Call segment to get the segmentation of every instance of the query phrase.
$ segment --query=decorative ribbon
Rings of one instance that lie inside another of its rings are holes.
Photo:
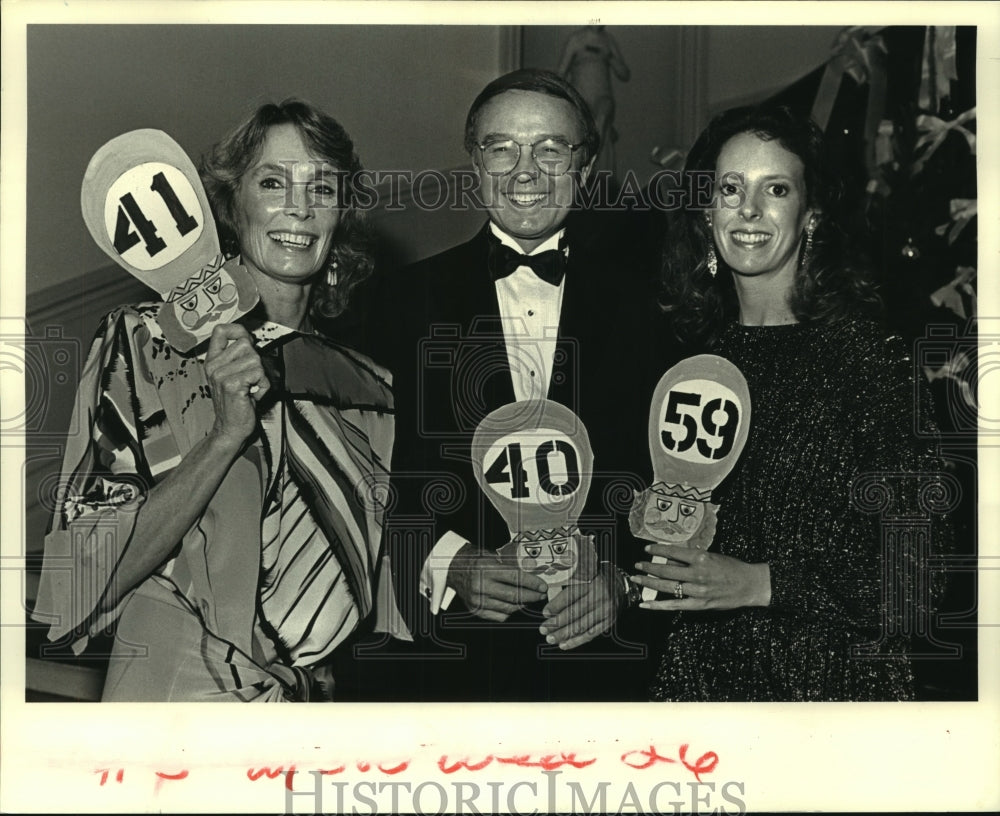
[[[866,185],[866,193],[870,196],[879,195],[887,198],[892,192],[891,188],[885,179],[882,169],[887,166],[894,167],[894,151],[893,138],[895,131],[895,126],[893,120],[883,119],[879,123],[876,133],[873,159],[871,150],[866,144],[866,161],[870,159],[868,168],[869,174],[869,179]]]
[[[821,129],[825,130],[845,72],[860,86],[870,81],[874,88],[877,76],[882,75],[878,81],[883,89],[881,96],[884,101],[886,47],[880,35],[866,31],[864,27],[852,26],[840,30],[833,45],[811,112],[811,117]],[[873,107],[869,97],[869,111]]]
[[[917,141],[914,149],[915,153],[925,147],[927,148],[913,166],[911,170],[911,176],[917,175],[943,142],[951,131],[955,131],[963,135],[968,143],[971,154],[976,155],[976,135],[964,127],[966,123],[976,118],[976,106],[949,122],[945,121],[935,116],[923,114],[919,115],[916,120],[916,125],[921,134]]]
[[[664,149],[657,145],[653,147],[650,156],[651,162],[665,169],[680,169],[683,165],[685,154],[681,150],[674,148],[668,149]]]
[[[968,407],[974,411],[978,410],[977,402],[970,386],[970,380],[976,376],[976,361],[967,350],[956,351],[948,361],[936,370],[927,365],[923,365],[923,371],[929,383],[939,379],[952,380],[960,395]]]
[[[952,380],[958,389],[960,395],[966,404],[973,410],[978,410],[977,402],[972,393],[969,381],[970,375],[975,377],[975,361],[971,360],[968,352],[962,351],[954,354],[950,360],[935,371],[929,366],[923,366],[923,371],[929,383],[939,379]]]
[[[884,119],[878,124],[875,146],[875,164],[880,167],[892,163],[894,154],[893,149],[892,138],[894,134],[895,128],[893,121]]]
[[[813,105],[811,117],[825,132],[844,74],[848,74],[858,85],[870,84],[863,132],[865,164],[869,179],[868,192],[888,195],[890,191],[878,167],[891,159],[891,142],[886,138],[882,139],[880,156],[879,147],[880,130],[888,121],[882,119],[885,108],[887,89],[886,46],[881,36],[862,27],[852,26],[841,30],[836,38]],[[889,159],[881,161],[887,152]],[[890,120],[888,136],[892,133]]]
[[[935,228],[935,232],[939,237],[948,232],[948,245],[953,244],[966,225],[977,216],[978,211],[977,200],[963,199],[951,199],[950,204],[950,221]]]
[[[930,299],[935,306],[947,308],[962,319],[977,315],[977,295],[972,283],[976,276],[976,271],[974,267],[959,266],[956,270],[956,276],[953,281],[940,288],[931,294]],[[967,314],[966,305],[968,301],[971,314]]]
[[[951,94],[950,81],[958,79],[956,64],[956,28],[952,26],[929,26],[926,30],[923,52],[921,82],[918,100],[919,107],[923,110],[938,112],[942,100]]]

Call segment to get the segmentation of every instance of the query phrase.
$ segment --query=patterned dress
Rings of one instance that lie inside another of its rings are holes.
[[[678,614],[650,693],[656,700],[701,701],[900,700],[914,695],[912,667],[906,653],[908,641],[926,622],[940,588],[928,580],[927,558],[950,546],[950,531],[945,512],[950,480],[936,454],[937,442],[926,393],[915,388],[912,363],[898,337],[885,340],[873,322],[845,321],[833,326],[730,327],[716,352],[738,366],[748,381],[752,406],[751,429],[739,463],[713,495],[721,506],[712,550],[749,562],[769,564],[772,594],[769,607]]]
[[[102,699],[131,701],[200,700],[283,701],[330,695],[326,659],[374,611],[378,630],[409,638],[394,606],[387,561],[381,554],[381,527],[393,432],[393,402],[387,374],[364,357],[313,334],[303,334],[272,323],[246,322],[273,385],[259,407],[260,427],[167,562],[114,605],[105,596],[124,550],[143,545],[133,535],[136,517],[147,495],[211,429],[215,418],[202,355],[180,355],[165,342],[156,319],[158,303],[114,310],[102,323],[82,375],[64,467],[64,494],[47,536],[39,597],[32,616],[50,624],[49,639],[68,640],[79,653],[91,636],[115,624],[115,640]]]

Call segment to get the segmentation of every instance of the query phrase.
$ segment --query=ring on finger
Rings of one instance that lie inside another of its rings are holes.
[[[674,592],[674,597],[677,599],[683,599],[684,597],[683,582],[679,581],[675,583]]]

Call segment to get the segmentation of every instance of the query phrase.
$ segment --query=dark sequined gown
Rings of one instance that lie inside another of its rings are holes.
[[[938,552],[949,542],[946,516],[927,509],[927,487],[944,479],[925,391],[916,396],[911,359],[899,338],[886,340],[874,323],[849,320],[833,326],[730,327],[715,352],[737,364],[747,378],[752,402],[751,429],[739,463],[714,494],[722,506],[712,550],[746,561],[770,564],[771,606],[711,612],[646,613],[665,616],[665,652],[650,691],[655,700],[696,701],[895,700],[913,697],[913,674],[905,650],[905,633],[925,620],[938,588],[929,588],[921,562],[931,547]],[[930,544],[918,536],[905,545],[883,550],[879,511],[889,515],[934,518]],[[852,655],[852,645],[876,642],[879,658]],[[911,594],[905,603],[883,600],[883,587]]]

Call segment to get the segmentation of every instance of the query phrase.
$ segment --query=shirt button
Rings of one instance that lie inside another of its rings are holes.
[[[530,376],[534,377],[536,376],[536,372],[533,370],[530,371]]]
[[[533,311],[535,310],[529,309],[527,313],[529,317],[534,316],[535,312]]]

